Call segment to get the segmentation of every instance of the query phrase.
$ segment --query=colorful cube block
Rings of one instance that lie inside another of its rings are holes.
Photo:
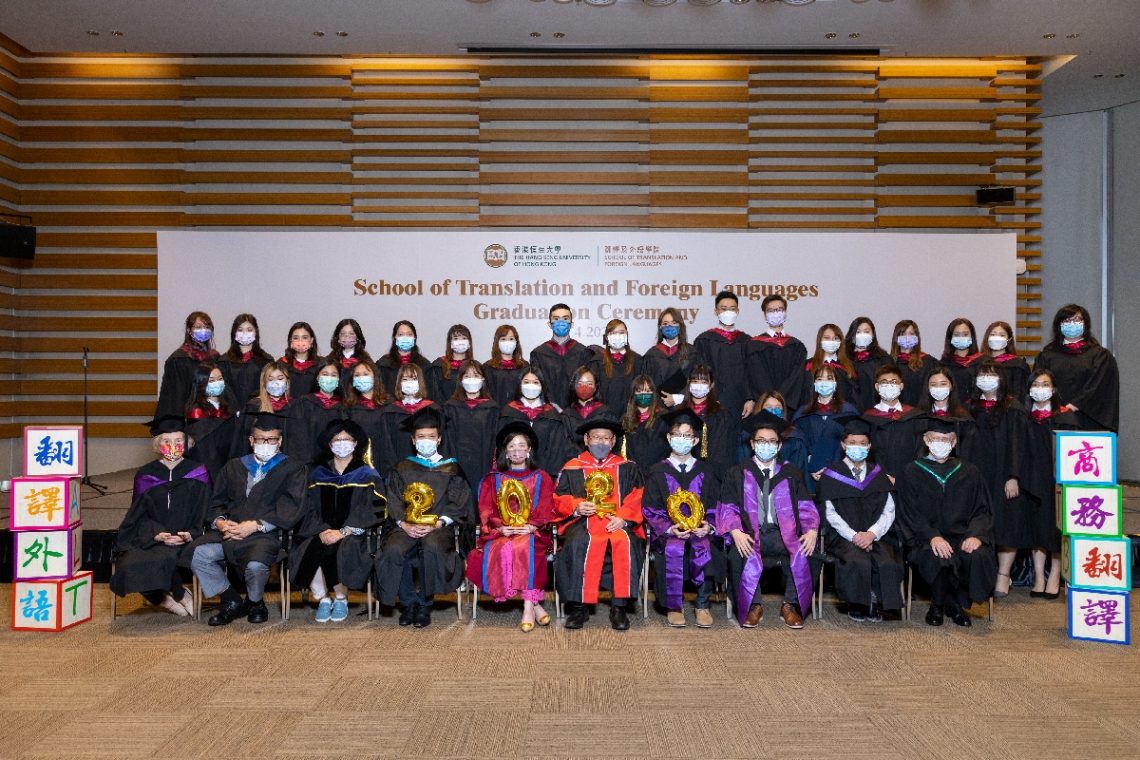
[[[1059,431],[1055,433],[1055,446],[1056,480],[1058,484],[1112,485],[1116,484],[1117,444],[1116,434],[1109,432],[1093,432]]]
[[[1085,589],[1129,592],[1131,586],[1131,541],[1126,538],[1107,538],[1095,536],[1070,536],[1069,542],[1067,577],[1068,584]]]
[[[72,528],[80,524],[80,482],[79,478],[53,477],[16,477],[11,480],[10,505],[10,530],[16,531]]]
[[[70,529],[47,531],[25,531],[13,533],[13,579],[17,581],[50,580],[65,579],[79,572],[81,561],[81,530],[78,526]]]
[[[1063,485],[1061,489],[1061,496],[1059,505],[1058,526],[1064,535],[1095,535],[1112,537],[1121,536],[1123,525],[1123,495],[1121,487],[1117,485],[1089,486],[1078,485]]]
[[[24,475],[30,477],[47,476],[78,477],[82,475],[83,467],[83,426],[26,426],[24,430]]]
[[[18,581],[13,584],[13,630],[49,631],[58,632],[90,620],[92,616],[93,576],[92,571],[86,571],[69,578],[56,580]]]
[[[1069,613],[1068,634],[1070,638],[1126,645],[1130,645],[1130,628],[1129,597],[1127,593],[1108,592],[1077,588],[1070,588],[1068,592]]]

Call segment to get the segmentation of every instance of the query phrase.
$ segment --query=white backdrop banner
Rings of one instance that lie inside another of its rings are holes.
[[[448,326],[461,323],[472,329],[476,359],[487,360],[494,328],[506,322],[516,326],[525,353],[551,336],[545,320],[551,305],[565,301],[575,313],[572,335],[583,343],[598,344],[607,320],[618,318],[628,324],[631,347],[641,353],[654,343],[656,319],[663,308],[676,306],[686,318],[690,340],[716,323],[712,302],[718,290],[730,289],[740,296],[738,328],[753,334],[763,328],[760,302],[767,294],[781,294],[789,301],[787,329],[811,348],[818,326],[832,321],[845,330],[855,316],[872,318],[885,349],[895,322],[909,318],[919,323],[927,353],[940,354],[946,325],[959,315],[972,319],[979,331],[994,320],[1016,321],[1016,238],[1014,234],[814,233],[603,231],[363,231],[167,231],[158,233],[159,372],[166,356],[181,343],[186,314],[201,309],[213,317],[218,350],[228,349],[230,323],[236,314],[249,311],[259,319],[263,347],[277,357],[287,345],[287,330],[296,320],[312,323],[321,352],[328,353],[332,329],[342,317],[359,320],[374,358],[389,350],[393,323],[404,318],[416,324],[421,352],[430,359],[442,354]]]

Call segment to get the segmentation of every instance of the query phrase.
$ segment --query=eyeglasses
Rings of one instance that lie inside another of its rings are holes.
[[[267,444],[271,444],[275,445],[281,443],[281,437],[253,437],[253,443],[260,445]]]
[[[780,440],[776,439],[759,438],[757,439],[753,439],[753,443],[778,444]]]

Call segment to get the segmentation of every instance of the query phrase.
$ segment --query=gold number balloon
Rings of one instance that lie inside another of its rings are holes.
[[[527,524],[530,516],[531,497],[523,483],[516,479],[504,477],[498,490],[496,502],[500,516],[505,527],[520,527]],[[511,502],[512,497],[516,503],[516,509],[512,509]]]
[[[681,489],[669,496],[666,503],[667,514],[672,523],[685,532],[689,532],[699,528],[704,521],[705,510],[698,496],[693,492]],[[687,515],[683,512],[682,506],[688,506],[689,510]]]
[[[438,515],[427,513],[434,502],[435,495],[433,490],[429,485],[418,482],[414,482],[407,485],[402,495],[406,508],[404,522],[416,525],[435,525],[439,519]]]
[[[615,485],[613,477],[607,472],[603,470],[596,470],[588,475],[585,479],[585,488],[586,498],[596,506],[595,514],[599,517],[613,516],[617,510],[616,504],[606,501],[614,493]]]

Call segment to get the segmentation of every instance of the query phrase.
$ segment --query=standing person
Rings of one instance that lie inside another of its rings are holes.
[[[567,609],[565,629],[582,629],[589,616],[588,605],[597,604],[600,588],[612,590],[610,621],[612,629],[623,631],[629,629],[628,602],[637,598],[644,540],[642,508],[643,485],[639,467],[613,452],[622,428],[617,420],[606,416],[599,416],[585,422],[576,430],[583,452],[566,462],[559,475],[555,491],[555,513],[561,521],[559,530],[563,545],[555,558],[558,589]]]
[[[517,421],[525,421],[532,429],[536,438],[535,450],[532,454],[535,464],[555,479],[565,460],[564,455],[568,445],[565,425],[560,409],[546,400],[544,383],[541,371],[529,365],[521,374],[514,399],[501,409],[501,424]]]
[[[973,387],[978,363],[985,357],[977,348],[976,331],[972,322],[965,318],[957,318],[947,325],[944,348],[940,363],[952,376],[954,385],[965,398]]]
[[[406,426],[407,419],[426,408],[433,408],[442,416],[442,409],[426,396],[426,384],[422,369],[416,364],[410,363],[400,367],[396,373],[397,395],[381,408],[382,422],[385,438],[381,453],[386,459],[381,460],[377,469],[387,477],[393,467],[400,462],[416,453],[413,440],[408,436]]]
[[[552,620],[543,607],[547,574],[547,558],[552,546],[550,525],[554,518],[553,494],[554,478],[536,466],[533,456],[538,443],[533,430],[525,421],[515,420],[505,424],[496,436],[497,463],[493,471],[484,476],[478,491],[477,509],[481,530],[474,549],[466,559],[466,576],[473,584],[499,603],[520,595],[524,603],[520,631],[530,632],[535,625],[548,626]],[[525,494],[526,504],[518,503],[523,495],[517,493],[512,507],[509,481],[519,482]],[[514,515],[504,514],[503,504]]]
[[[604,344],[598,364],[598,396],[613,416],[620,416],[624,411],[632,390],[633,379],[641,373],[642,357],[629,347],[628,329],[623,321],[616,319],[609,321],[605,327]]]
[[[741,428],[741,420],[738,415],[721,404],[713,370],[706,365],[699,363],[692,368],[683,406],[691,411],[700,421],[699,436],[702,442],[699,449],[699,456],[706,461],[711,472],[719,479],[724,477],[724,473],[736,463],[736,450]]]
[[[239,410],[257,392],[261,370],[273,357],[260,346],[260,334],[256,318],[251,314],[243,313],[235,317],[231,329],[231,343],[226,353],[218,357],[218,364]]]
[[[455,458],[467,480],[473,494],[477,494],[484,475],[493,469],[495,460],[495,436],[500,426],[501,411],[499,406],[488,396],[482,365],[469,358],[456,373],[461,380],[443,407],[444,425],[448,439],[445,454]]]
[[[663,407],[658,403],[654,385],[649,375],[640,375],[633,379],[632,391],[621,419],[623,433],[620,452],[622,456],[637,464],[643,476],[646,477],[650,468],[666,457],[670,453],[665,434],[664,423],[659,412]]]
[[[573,390],[572,384],[577,369],[583,366],[592,366],[596,358],[591,349],[570,337],[573,324],[573,313],[570,307],[562,302],[550,307],[548,322],[552,335],[551,339],[535,347],[530,354],[530,364],[543,374],[546,397],[557,403],[569,396]]]
[[[566,446],[562,453],[562,460],[571,459],[577,452],[578,446],[576,442],[577,436],[575,432],[582,422],[597,417],[611,417],[607,407],[597,396],[597,372],[590,366],[583,366],[578,368],[574,375],[572,389],[562,413],[564,426],[564,438]]]
[[[765,412],[785,421],[786,426],[781,434],[780,461],[790,463],[803,473],[807,471],[808,461],[808,450],[805,436],[788,420],[792,415],[783,398],[778,392],[761,394],[755,402],[753,415]],[[752,440],[745,421],[739,437],[740,443],[737,456],[737,464],[743,463],[753,456]]]
[[[982,349],[983,356],[993,359],[999,366],[1005,376],[1005,387],[1020,401],[1024,401],[1030,372],[1027,362],[1017,352],[1016,340],[1012,327],[1004,321],[995,321],[988,326],[985,333],[986,342]]]
[[[921,410],[903,403],[900,399],[905,389],[901,371],[895,364],[885,364],[875,372],[875,390],[877,403],[863,413],[862,418],[868,425],[870,440],[874,444],[877,461],[892,484],[904,467],[913,461],[919,449],[921,436],[925,429],[925,415]]]
[[[875,402],[874,396],[875,374],[879,367],[889,362],[889,354],[880,347],[875,326],[871,319],[861,315],[852,321],[845,336],[846,347],[855,369],[857,379],[854,397],[847,399],[861,412],[872,406]]]
[[[373,360],[366,349],[366,340],[362,328],[356,320],[351,318],[346,318],[337,323],[331,338],[329,359],[337,363],[341,369],[347,370],[352,368],[357,362],[365,359]]]
[[[417,332],[414,324],[406,320],[400,320],[393,325],[392,334],[392,342],[388,351],[375,362],[385,391],[392,396],[397,395],[397,375],[401,367],[411,364],[417,366],[424,377],[423,393],[430,399],[431,388],[426,383],[426,374],[430,363],[420,352],[417,342]]]
[[[450,327],[447,334],[445,353],[426,367],[425,372],[428,388],[428,397],[441,405],[453,396],[458,383],[459,371],[463,364],[472,357],[472,337],[470,331],[465,325],[457,324]]]
[[[779,295],[769,295],[762,300],[762,306],[767,330],[751,339],[747,347],[747,364],[745,378],[750,399],[766,392],[779,392],[791,408],[799,408],[808,399],[810,383],[805,383],[802,369],[807,361],[807,350],[803,343],[786,331],[787,303],[784,297]],[[738,376],[719,373],[722,378]],[[753,407],[749,403],[747,411],[751,412]]]
[[[110,589],[119,597],[138,592],[149,602],[179,616],[194,616],[194,597],[183,585],[182,571],[189,568],[191,542],[202,534],[211,493],[211,480],[203,464],[183,459],[188,444],[183,417],[171,416],[152,420],[148,424],[153,437],[152,446],[157,458],[140,468],[135,475],[132,502],[116,534],[115,545],[121,553],[110,581]]]
[[[839,443],[843,429],[842,421],[846,418],[858,416],[857,408],[841,396],[836,379],[836,372],[828,366],[822,366],[815,374],[813,381],[813,399],[794,415],[793,423],[803,436],[808,452],[808,466],[806,483],[809,493],[814,494],[815,486],[825,467],[836,459],[840,449]],[[869,382],[873,385],[873,377]]]
[[[183,343],[165,361],[160,389],[156,405],[155,418],[184,415],[198,365],[205,361],[215,361],[218,356],[213,344],[213,321],[204,311],[193,311],[185,319]]]
[[[392,457],[388,449],[388,439],[383,408],[390,400],[383,387],[378,381],[377,369],[370,360],[361,360],[351,368],[349,382],[343,385],[343,416],[351,420],[361,427],[367,437],[366,446],[362,455],[365,462],[374,468],[386,466],[392,462]]]
[[[512,325],[504,324],[496,328],[492,341],[491,358],[483,365],[489,392],[495,403],[504,406],[514,399],[522,372],[529,366],[525,359],[518,337],[517,331]]]
[[[288,417],[287,410],[293,401],[289,366],[283,361],[271,361],[264,366],[260,374],[257,394],[248,400],[238,416],[235,427],[233,443],[230,449],[229,458],[241,456],[249,452],[248,440],[253,423],[258,413],[263,412],[279,413]]]
[[[296,322],[290,328],[288,334],[288,345],[279,361],[288,365],[291,379],[290,390],[293,395],[299,397],[311,392],[315,384],[316,366],[319,356],[316,350],[316,337],[312,327],[306,322]]]
[[[319,452],[318,437],[330,422],[343,416],[344,410],[343,403],[344,397],[341,379],[342,365],[329,356],[320,360],[317,366],[315,391],[294,400],[289,410],[291,419],[287,426],[288,434],[284,443],[284,451],[290,457],[304,464],[311,463]]]
[[[207,361],[198,365],[190,391],[191,395],[182,415],[186,420],[186,431],[189,438],[193,439],[194,445],[187,451],[187,457],[206,466],[212,480],[216,479],[222,468],[229,460],[237,426],[234,414],[234,399],[228,390],[221,371],[215,362]]]
[[[950,419],[954,421],[958,454],[960,458],[970,461],[974,444],[975,423],[973,417],[960,400],[961,396],[954,384],[954,379],[949,370],[939,365],[930,375],[927,380],[927,395],[918,406],[919,410],[933,416]],[[968,388],[963,390],[967,398],[971,391]]]
[[[854,365],[848,355],[843,333],[837,325],[829,323],[821,326],[817,333],[815,353],[805,363],[806,378],[804,380],[804,389],[811,389],[816,370],[823,366],[830,366],[834,371],[839,390],[845,399],[856,399],[858,379]],[[808,395],[801,393],[799,398],[790,401],[784,397],[786,403],[798,410],[808,399]]]
[[[1119,374],[1116,360],[1112,353],[1099,344],[1093,335],[1089,313],[1084,307],[1076,304],[1070,304],[1059,309],[1052,322],[1052,339],[1039,353],[1034,364],[1034,370],[1049,370],[1055,378],[1055,386],[1079,421],[1081,430],[1106,430],[1116,432],[1119,428]]]
[[[686,325],[680,311],[674,307],[669,307],[662,310],[657,321],[658,342],[646,351],[643,357],[643,372],[651,378],[655,388],[661,389],[666,380],[679,372],[686,377],[695,359],[693,346],[688,342]],[[672,399],[666,394],[662,392],[662,402],[667,406],[673,406]]]
[[[749,399],[749,385],[746,358],[750,335],[734,328],[739,314],[739,301],[735,293],[726,290],[718,293],[714,300],[717,325],[700,334],[694,342],[696,361],[704,365],[716,376],[736,380],[722,389],[720,404],[738,418],[744,414],[746,403]]]
[[[933,357],[923,352],[919,327],[913,320],[903,319],[896,324],[892,336],[890,354],[892,362],[899,368],[903,384],[902,403],[916,407],[925,396],[926,381],[929,376],[938,366],[938,361]]]

